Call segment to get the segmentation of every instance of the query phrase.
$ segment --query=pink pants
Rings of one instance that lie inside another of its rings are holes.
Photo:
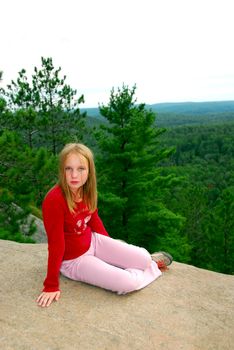
[[[123,294],[143,288],[152,282],[162,274],[157,265],[152,259],[148,251],[143,248],[128,244],[97,233],[92,233],[92,239],[90,248],[85,254],[75,259],[63,261],[60,270],[63,275],[73,280],[81,281],[90,284],[115,292],[119,294]]]

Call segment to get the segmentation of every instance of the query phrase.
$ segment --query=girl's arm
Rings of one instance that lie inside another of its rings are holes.
[[[57,197],[47,196],[44,201],[42,207],[44,225],[45,227],[48,239],[48,261],[47,274],[46,278],[44,282],[44,287],[43,292],[59,292],[59,280],[60,268],[62,261],[64,253],[65,248],[64,231],[64,210],[62,202]]]
[[[98,209],[97,209],[92,213],[90,221],[89,220],[88,224],[93,232],[98,232],[96,233],[102,234],[108,236],[110,236],[109,235],[104,226],[101,219],[100,218],[98,214]]]

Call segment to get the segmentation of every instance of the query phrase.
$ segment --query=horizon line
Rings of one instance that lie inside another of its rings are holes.
[[[190,103],[190,104],[207,103],[215,103],[228,102],[226,103],[234,102],[234,98],[233,100],[227,99],[229,100],[212,100],[194,101],[181,101],[167,102],[163,102],[147,103],[141,102],[143,103],[136,103],[139,104],[145,104],[147,106],[157,105],[168,104],[185,104]],[[96,106],[88,107],[82,107],[79,109],[95,109],[99,108],[99,105]],[[105,105],[104,102],[103,104]]]

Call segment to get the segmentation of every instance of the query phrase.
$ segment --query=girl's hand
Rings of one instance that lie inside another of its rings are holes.
[[[55,291],[57,292],[42,292],[39,296],[36,301],[38,304],[38,306],[45,307],[49,307],[53,300],[58,301],[58,300],[60,297],[60,291]]]

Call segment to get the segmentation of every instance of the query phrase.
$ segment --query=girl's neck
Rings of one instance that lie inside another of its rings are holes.
[[[75,202],[81,202],[82,200],[82,190],[80,189],[75,192],[72,192],[72,198],[74,201]]]

